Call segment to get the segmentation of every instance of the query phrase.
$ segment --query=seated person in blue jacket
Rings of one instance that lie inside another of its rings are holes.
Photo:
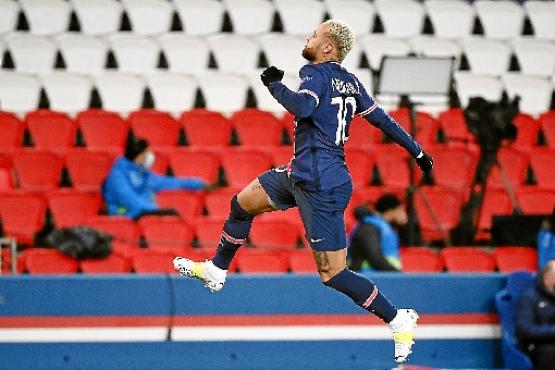
[[[516,315],[516,334],[520,345],[530,356],[534,365],[534,370],[551,370],[555,369],[555,260],[551,260],[544,267],[538,275],[535,285],[523,293],[520,298]]]
[[[180,189],[197,190],[205,188],[205,183],[200,178],[181,178],[159,175],[150,170],[155,161],[155,155],[148,145],[146,140],[138,138],[132,138],[127,141],[124,155],[116,160],[102,186],[102,194],[109,215],[121,215],[136,219],[144,215],[161,215],[178,214],[174,209],[160,209],[156,202],[155,194],[163,190],[171,190]]]
[[[377,200],[374,213],[366,206],[356,207],[355,216],[358,222],[354,230],[351,234],[349,250],[350,268],[355,271],[365,270],[369,269],[383,271],[401,271],[401,264],[399,252],[399,237],[394,227],[405,225],[408,221],[408,217],[403,204],[394,194],[385,194]]]
[[[545,266],[547,262],[551,260],[555,260],[555,208],[550,218],[545,220],[538,234],[537,246],[538,246],[539,269],[541,269]]]

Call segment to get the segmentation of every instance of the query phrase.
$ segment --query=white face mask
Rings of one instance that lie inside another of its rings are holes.
[[[151,168],[155,161],[155,154],[152,152],[150,151],[145,154],[144,165],[144,167],[149,168]]]

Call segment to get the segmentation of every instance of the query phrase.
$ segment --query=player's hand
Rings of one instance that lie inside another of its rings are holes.
[[[263,71],[260,76],[262,81],[265,86],[269,86],[272,82],[281,81],[284,75],[284,71],[279,69],[274,66],[270,66]]]
[[[421,156],[416,158],[416,161],[418,165],[422,171],[427,172],[431,170],[433,166],[433,158],[427,153],[423,151],[422,150]]]

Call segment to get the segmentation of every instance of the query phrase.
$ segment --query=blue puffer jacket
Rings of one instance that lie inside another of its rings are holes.
[[[203,180],[196,178],[178,178],[158,175],[146,168],[137,164],[122,156],[116,160],[102,186],[102,195],[107,207],[107,210],[110,215],[124,215],[134,219],[144,212],[158,210],[159,208],[154,197],[156,193],[163,190],[182,189],[197,190],[203,188],[204,184]]]

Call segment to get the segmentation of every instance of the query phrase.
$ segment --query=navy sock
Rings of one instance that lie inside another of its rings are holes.
[[[223,232],[217,250],[216,254],[212,259],[212,263],[219,268],[227,270],[237,251],[245,241],[250,231],[254,216],[245,211],[239,204],[235,194],[231,201],[231,209],[230,214],[224,225]]]
[[[378,287],[370,280],[359,274],[347,269],[345,269],[326,282],[324,284],[350,297],[356,304],[380,317],[384,322],[388,323],[393,320],[397,313],[397,309],[392,305],[386,297],[379,292]]]

